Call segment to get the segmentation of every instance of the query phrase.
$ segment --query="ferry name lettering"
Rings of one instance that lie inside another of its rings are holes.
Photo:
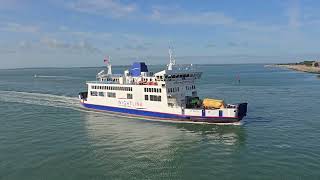
[[[119,100],[118,103],[120,106],[131,107],[142,107],[142,102],[135,102],[123,100]]]

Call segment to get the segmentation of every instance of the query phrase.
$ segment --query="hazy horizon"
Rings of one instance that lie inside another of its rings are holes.
[[[265,61],[263,62],[246,60],[238,62],[236,61],[224,61],[223,60],[217,61],[212,60],[213,62],[208,61],[201,59],[203,60],[196,60],[197,56],[193,56],[195,57],[183,57],[176,59],[177,64],[184,64],[205,65],[235,65],[256,64],[267,64],[286,63],[290,63],[299,62],[299,60],[294,61],[294,60],[290,61],[289,59],[287,60],[281,60]],[[99,62],[93,65],[87,65],[73,64],[66,65],[62,64],[58,64],[56,65],[52,64],[45,66],[37,66],[37,64],[31,64],[26,66],[6,67],[1,67],[0,65],[0,69],[14,69],[35,68],[91,68],[104,67],[105,65],[106,64],[102,61],[104,60],[99,60]],[[154,66],[157,65],[164,65],[164,66],[168,64],[169,60],[167,58],[169,57],[162,57],[164,58],[160,61],[150,59],[142,58],[128,58],[119,62],[119,61],[113,62],[115,61],[111,61],[112,66],[129,66],[134,62],[144,62],[148,65]],[[187,60],[186,59],[186,58],[191,58]],[[211,57],[207,57],[205,58],[209,58]],[[303,60],[302,58],[301,61]]]

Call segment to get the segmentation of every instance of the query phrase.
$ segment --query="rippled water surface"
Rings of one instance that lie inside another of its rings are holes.
[[[247,101],[249,105],[249,112],[242,126],[227,126],[167,123],[112,116],[102,113],[87,111],[78,105],[77,92],[85,90],[85,81],[94,79],[95,75],[101,68],[30,69],[0,70],[0,179],[128,179],[286,179],[320,179],[320,80],[318,75],[290,71],[282,69],[266,68],[262,65],[202,65],[198,67],[204,72],[202,80],[197,84],[201,96],[219,98],[231,103]],[[126,67],[114,67],[115,71],[121,72]],[[151,69],[160,70],[160,66],[152,66]],[[239,75],[242,83],[236,82]]]

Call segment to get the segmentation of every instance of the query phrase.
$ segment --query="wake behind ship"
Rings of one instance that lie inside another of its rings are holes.
[[[172,55],[172,51],[169,49],[170,61],[165,70],[155,73],[149,72],[147,65],[143,62],[134,62],[129,70],[125,70],[123,74],[112,74],[111,64],[107,59],[107,72],[103,70],[97,74],[96,81],[87,81],[88,92],[83,92],[79,94],[81,104],[86,108],[129,116],[133,116],[162,121],[168,121],[192,123],[236,123],[242,120],[246,116],[247,110],[247,103],[231,104],[225,104],[224,101],[220,100],[206,98],[202,100],[198,97],[197,89],[195,82],[201,78],[202,72],[197,71],[193,65],[177,65]]]

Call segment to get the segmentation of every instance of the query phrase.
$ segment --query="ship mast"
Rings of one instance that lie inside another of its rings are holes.
[[[172,68],[175,64],[175,60],[173,54],[172,48],[170,46],[169,48],[169,59],[168,70],[172,70]]]
[[[112,75],[112,71],[111,58],[112,57],[108,56],[107,67],[108,71],[107,72],[108,75]]]

